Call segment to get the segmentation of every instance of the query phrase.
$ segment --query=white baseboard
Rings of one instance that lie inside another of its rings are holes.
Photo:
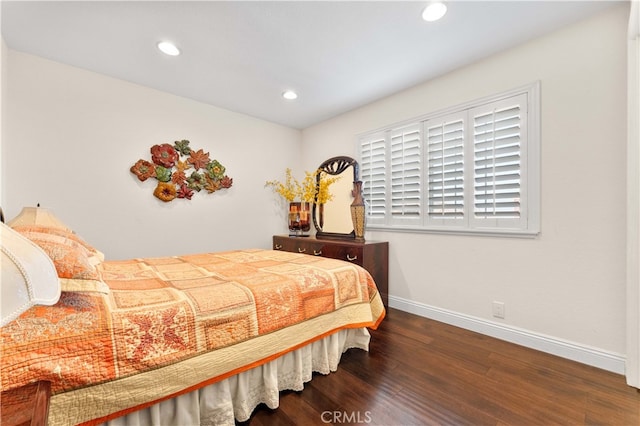
[[[410,313],[476,332],[530,348],[555,355],[622,375],[625,375],[625,357],[622,355],[548,336],[515,327],[502,324],[492,321],[470,316],[397,297],[389,295],[389,306]]]

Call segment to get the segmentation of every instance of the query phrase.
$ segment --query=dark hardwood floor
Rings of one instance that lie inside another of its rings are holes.
[[[250,420],[239,425],[248,426],[351,424],[388,425],[595,425],[640,426],[640,392],[626,384],[622,376],[393,309],[390,309],[378,330],[373,331],[369,352],[352,349],[343,354],[338,371],[327,376],[315,375],[302,392],[282,392],[279,409],[271,410],[264,406],[258,407]]]

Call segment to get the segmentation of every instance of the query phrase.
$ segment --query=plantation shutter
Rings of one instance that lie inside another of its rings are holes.
[[[526,196],[526,188],[523,184],[526,178],[524,164],[526,153],[525,145],[526,137],[527,95],[523,94],[470,110],[473,128],[473,224],[479,227],[493,227],[497,226],[522,228],[526,218],[522,211]]]
[[[537,235],[540,231],[540,82],[535,82],[530,85],[487,97],[426,115],[380,128],[362,135],[358,139],[362,180],[368,215],[367,219],[372,229],[395,229],[411,232],[467,233],[480,235],[507,234],[517,236]]]
[[[431,120],[425,121],[425,128],[428,164],[427,182],[428,192],[428,217],[427,222],[433,224],[462,225],[465,217],[464,180],[464,154],[465,122],[461,113]]]
[[[383,223],[386,215],[386,146],[384,133],[378,133],[361,140],[360,147],[360,179],[363,183],[363,197],[366,203],[366,208],[367,220],[373,223]]]
[[[392,130],[390,134],[391,188],[391,215],[393,223],[404,223],[419,220],[421,216],[421,139],[420,124],[416,124]]]

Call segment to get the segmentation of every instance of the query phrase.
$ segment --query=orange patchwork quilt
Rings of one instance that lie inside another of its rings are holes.
[[[92,291],[63,292],[57,305],[34,307],[1,329],[1,390],[6,390],[39,380],[52,381],[52,395],[49,424],[73,424],[111,418],[200,387],[253,367],[341,329],[359,327],[376,327],[386,313],[370,274],[359,266],[343,261],[287,252],[256,249],[180,256],[103,262],[97,266],[102,279],[109,287],[108,292]]]

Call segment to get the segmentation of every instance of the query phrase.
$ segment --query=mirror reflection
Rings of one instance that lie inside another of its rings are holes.
[[[349,207],[352,201],[351,192],[353,188],[353,183],[350,178],[353,174],[352,167],[350,167],[341,174],[341,178],[331,185],[332,200],[316,210],[317,220],[321,230],[325,232],[350,234],[353,230],[353,225]]]
[[[317,186],[319,190],[321,178],[340,176],[338,180],[332,183],[329,190],[332,196],[331,200],[321,204],[314,204],[312,213],[314,225],[316,229],[316,238],[332,238],[351,239],[356,238],[351,217],[350,207],[353,200],[352,192],[354,182],[358,180],[358,162],[350,157],[340,156],[328,159],[319,166],[320,173],[317,178]]]

